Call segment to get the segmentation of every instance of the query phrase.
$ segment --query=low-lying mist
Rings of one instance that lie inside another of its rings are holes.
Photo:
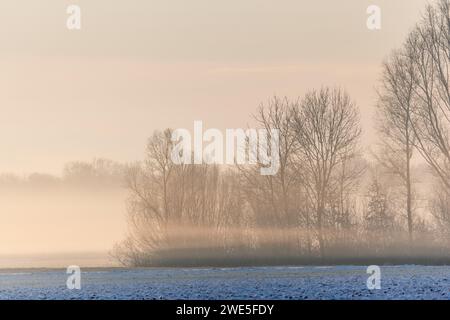
[[[122,177],[117,175],[116,180],[110,179],[111,175],[101,174],[102,170],[91,171],[87,169],[92,164],[84,164],[78,163],[67,166],[62,177],[40,174],[35,174],[24,177],[18,177],[11,175],[0,175],[0,266],[17,265],[20,260],[23,266],[35,266],[64,265],[65,259],[73,264],[88,265],[109,265],[108,253],[116,242],[125,234],[125,203],[127,192],[122,185]],[[81,258],[92,256],[96,251],[101,259],[95,258],[88,259],[98,261],[93,263]],[[74,259],[75,254],[78,258]]]
[[[152,237],[148,232],[148,226],[140,225],[129,239],[116,248],[113,254],[123,265],[138,267],[148,266],[163,267],[223,267],[246,266],[307,265],[340,264],[397,264],[401,263],[434,264],[450,264],[449,243],[443,243],[426,233],[416,234],[414,246],[409,244],[407,231],[368,232],[355,228],[336,232],[336,230],[324,230],[323,236],[326,240],[326,248],[324,256],[319,255],[317,239],[311,231],[299,228],[229,228],[219,229],[212,227],[201,227],[179,223],[165,227],[165,233],[158,237]]]

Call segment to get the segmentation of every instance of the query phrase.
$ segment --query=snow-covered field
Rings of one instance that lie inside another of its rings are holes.
[[[368,290],[366,284],[368,275],[364,266],[337,266],[335,267],[270,267],[215,269],[82,269],[81,278],[81,290],[69,290],[66,286],[67,275],[64,270],[0,270],[0,299],[450,299],[450,266],[381,266],[381,290]]]

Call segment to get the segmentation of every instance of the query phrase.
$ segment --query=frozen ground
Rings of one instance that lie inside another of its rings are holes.
[[[381,267],[382,277],[380,290],[367,290],[366,283],[368,275],[365,267],[355,266],[337,266],[335,267],[269,267],[220,269],[82,269],[82,290],[70,290],[66,288],[67,275],[64,270],[0,270],[0,299],[450,299],[450,267],[442,266],[391,266]]]

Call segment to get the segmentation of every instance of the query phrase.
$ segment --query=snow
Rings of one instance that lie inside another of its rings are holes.
[[[367,278],[366,267],[360,266],[306,267],[275,267],[180,269],[161,268],[147,269],[82,269],[81,280],[82,290],[69,290],[66,286],[67,275],[65,270],[0,270],[0,299],[450,299],[450,266],[415,266],[381,266],[381,290],[368,290],[366,284]]]

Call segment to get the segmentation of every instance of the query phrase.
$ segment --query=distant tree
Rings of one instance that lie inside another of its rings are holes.
[[[59,185],[60,181],[60,179],[59,178],[49,174],[35,173],[31,174],[27,177],[27,182],[31,185],[36,187],[40,187],[51,186]]]
[[[14,174],[8,173],[2,173],[4,174],[0,174],[0,185],[1,187],[5,187],[18,186],[23,183],[23,179],[22,179],[18,176]]]
[[[77,161],[66,164],[63,171],[63,180],[67,182],[79,184],[91,184],[116,185],[120,185],[124,183],[125,166],[111,160],[99,158],[101,159],[95,159],[90,162]]]

